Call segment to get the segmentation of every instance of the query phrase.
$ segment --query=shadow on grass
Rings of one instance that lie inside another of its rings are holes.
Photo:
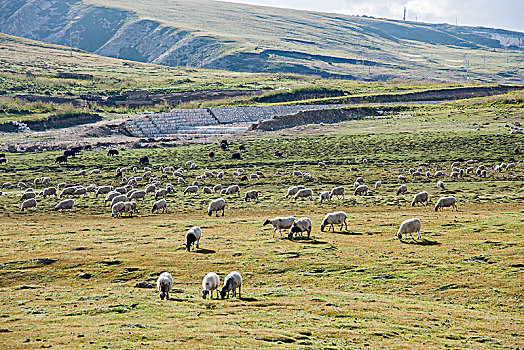
[[[335,231],[336,232],[330,231],[331,232],[336,234],[345,235],[363,235],[365,234],[360,232],[344,231],[337,231],[339,232]]]
[[[217,252],[215,250],[205,249],[199,249],[195,251],[196,253],[203,254],[213,254]]]
[[[436,241],[431,241],[426,239],[422,239],[419,241],[412,241],[414,240],[406,241],[402,241],[402,243],[411,245],[428,246],[436,246],[441,245],[441,243]]]
[[[301,243],[313,244],[318,245],[323,244],[327,244],[327,242],[309,238],[305,237],[295,237],[291,240],[292,242]]]
[[[247,302],[254,302],[258,301],[258,299],[251,297],[241,297],[243,298],[239,298],[239,300]]]

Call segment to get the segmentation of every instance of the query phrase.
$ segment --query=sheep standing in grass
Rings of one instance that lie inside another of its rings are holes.
[[[406,190],[408,190],[406,185],[404,184],[400,186],[399,187],[396,193],[397,195],[404,194],[408,191]]]
[[[74,187],[67,187],[62,190],[59,196],[61,198],[66,197],[64,196],[69,195],[73,196],[76,190],[76,188]]]
[[[203,186],[202,193],[203,194],[211,194],[213,193],[211,188],[206,186],[204,188]]]
[[[440,189],[445,190],[445,186],[443,181],[438,181],[436,185],[438,189]]]
[[[397,238],[401,241],[403,241],[403,235],[409,233],[414,240],[412,233],[418,233],[417,239],[421,239],[421,223],[420,219],[416,218],[411,218],[413,219],[409,219],[402,222],[399,229],[397,233]]]
[[[57,189],[54,187],[47,187],[49,188],[45,188],[42,192],[41,194],[45,199],[47,195],[48,196],[54,195],[56,198],[57,194]]]
[[[307,233],[307,237],[309,238],[311,233],[312,228],[312,224],[310,219],[308,218],[301,218],[299,219],[294,221],[292,225],[289,230],[288,237],[289,239],[293,239],[294,234],[299,232],[301,236],[304,231],[308,232]]]
[[[419,203],[423,203],[421,204],[426,205],[428,204],[429,196],[428,192],[424,191],[423,192],[417,193],[414,197],[411,203],[411,206],[414,206],[418,204]]]
[[[195,247],[195,242],[196,244],[196,248],[199,249],[199,242],[202,233],[200,228],[195,226],[188,230],[185,237],[186,239],[186,250],[189,252],[191,250],[191,246]]]
[[[186,187],[186,188],[183,193],[184,195],[188,193],[190,193],[197,194],[198,192],[198,186],[190,186]]]
[[[241,292],[242,278],[240,273],[236,271],[233,271],[226,276],[222,290],[220,292],[221,298],[223,299],[227,296],[229,299],[229,293],[232,292],[232,296],[235,297],[236,295],[236,290],[238,287],[238,297],[241,298]]]
[[[100,186],[95,193],[95,197],[98,197],[99,194],[107,194],[113,191],[114,186]]]
[[[251,202],[253,200],[258,201],[259,192],[256,190],[251,190],[245,193],[245,201],[248,201],[248,198]]]
[[[277,230],[280,232],[280,236],[282,236],[282,230],[285,229],[290,229],[293,224],[296,220],[296,218],[294,217],[276,217],[272,219],[267,219],[263,222],[263,226],[270,224],[273,226],[273,239],[275,236],[275,234]]]
[[[221,191],[222,189],[222,185],[220,184],[218,184],[213,187],[213,191],[216,193]]]
[[[325,163],[321,161],[319,163],[318,161],[318,166],[322,168],[326,168],[327,167]]]
[[[448,207],[452,207],[452,210],[458,211],[458,209],[456,205],[456,198],[453,196],[449,196],[447,197],[443,197],[438,200],[434,208],[435,212],[440,211],[438,210],[443,211],[443,208]]]
[[[295,201],[299,198],[309,198],[312,202],[313,200],[313,192],[311,189],[305,188],[307,189],[302,189],[297,192],[293,198]]]
[[[146,196],[146,194],[144,190],[136,190],[138,191],[131,192],[128,197],[130,200],[137,199],[135,200],[142,199],[143,202],[144,201]]]
[[[33,210],[36,210],[37,203],[35,198],[31,198],[26,200],[21,204],[20,210],[23,211],[30,208],[33,208]]]
[[[60,201],[55,207],[54,210],[67,210],[74,211],[74,206],[75,202],[74,199],[68,199]]]
[[[293,197],[299,190],[305,188],[302,186],[290,186],[288,189],[287,193],[285,197],[286,198]]]
[[[225,201],[223,198],[219,198],[210,202],[209,207],[208,205],[208,210],[207,212],[210,217],[214,211],[215,213],[216,211],[216,215],[218,218],[218,213],[221,209],[222,213],[222,216],[224,216],[225,208]]]
[[[324,201],[329,202],[330,196],[330,192],[328,191],[324,191],[320,193],[319,199],[319,203],[323,203]]]
[[[116,196],[111,200],[111,205],[109,206],[114,207],[112,206],[119,202],[124,202],[128,200],[128,199],[127,195],[123,194]]]
[[[341,225],[340,229],[342,232],[343,226],[347,231],[347,222],[346,224],[347,215],[346,213],[342,211],[337,211],[339,212],[330,213],[326,214],[320,226],[321,233],[322,232],[323,232],[325,227],[329,225],[331,225],[331,227],[334,233],[334,225],[336,224],[340,224]]]
[[[123,202],[118,202],[111,206],[112,213],[112,217],[116,217],[121,216],[125,213],[125,203]]]
[[[174,284],[173,279],[170,273],[166,272],[163,272],[159,277],[157,280],[157,287],[158,291],[160,294],[160,299],[162,300],[165,298],[167,301],[169,298],[169,293],[171,290]]]
[[[28,192],[26,192],[21,196],[20,201],[23,201],[29,199],[36,198],[36,194],[34,192],[30,191]]]
[[[155,202],[154,203],[151,210],[152,213],[155,213],[155,211],[159,214],[161,209],[163,214],[167,212],[167,203],[165,199],[162,199]]]
[[[166,198],[167,194],[167,190],[165,189],[160,189],[155,192],[155,200],[158,200],[160,198]]]
[[[355,196],[360,195],[368,195],[369,189],[367,185],[359,185],[355,190]]]
[[[331,190],[329,197],[330,201],[334,196],[337,196],[339,200],[341,196],[343,200],[344,198],[345,200],[345,188],[341,186],[337,187],[336,187]]]
[[[202,285],[203,289],[202,294],[202,299],[206,299],[208,294],[210,294],[210,298],[212,299],[212,297],[213,291],[218,289],[220,282],[219,276],[215,273],[214,272],[210,272],[203,278]],[[218,298],[218,292],[217,290],[216,297]]]
[[[238,185],[231,185],[233,186],[229,186],[226,190],[226,194],[229,195],[231,195],[237,193],[239,196],[240,194],[240,189]]]
[[[406,182],[407,181],[406,177],[402,176],[404,175],[399,175],[398,178],[398,180],[402,182]]]

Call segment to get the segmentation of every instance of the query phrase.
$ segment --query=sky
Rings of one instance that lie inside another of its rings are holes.
[[[410,21],[420,21],[432,23],[444,23],[455,24],[456,19],[459,25],[493,27],[524,32],[524,0],[226,0],[233,2],[269,6],[338,13],[350,15],[365,15],[393,19],[402,19],[404,6],[407,12],[406,19]]]

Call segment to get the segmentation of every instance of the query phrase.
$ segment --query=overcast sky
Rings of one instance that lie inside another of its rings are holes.
[[[459,25],[494,27],[524,32],[524,0],[227,0],[233,2],[310,10],[326,12],[333,12],[351,15],[367,15],[395,19],[402,19],[404,5],[407,10],[407,20],[415,20],[433,23],[447,23],[454,24],[457,17]]]

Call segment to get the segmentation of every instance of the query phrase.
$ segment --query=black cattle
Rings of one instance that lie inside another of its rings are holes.
[[[246,150],[246,149],[245,145],[240,145],[239,147],[239,151],[245,152]]]
[[[211,150],[208,154],[208,156],[210,159],[214,159],[215,157],[215,153],[212,151]]]
[[[220,146],[223,151],[226,151],[228,149],[228,145],[224,143],[221,143]]]
[[[117,156],[119,155],[119,151],[114,149],[110,149],[109,151],[108,149],[107,155],[110,156]]]
[[[228,143],[228,140],[224,139],[219,142],[222,144],[230,145]]]
[[[77,154],[72,150],[67,150],[63,152],[63,155],[66,157],[73,157]]]
[[[91,150],[92,149],[92,145],[88,145],[90,144],[83,146],[83,149],[86,150]]]
[[[77,154],[81,152],[82,150],[82,146],[76,146],[72,148],[71,151],[72,151]]]
[[[236,159],[240,160],[241,158],[241,154],[237,152],[238,153],[234,153],[231,155],[231,159]]]
[[[139,164],[142,165],[149,164],[149,160],[148,156],[144,156],[139,159]]]
[[[62,163],[67,163],[67,156],[63,155],[61,156],[56,157],[55,162],[55,164]]]
[[[1,157],[0,160],[0,164],[4,163],[5,165],[8,161],[7,158],[3,157]]]
[[[0,158],[6,158],[6,157],[5,153],[0,153]]]

